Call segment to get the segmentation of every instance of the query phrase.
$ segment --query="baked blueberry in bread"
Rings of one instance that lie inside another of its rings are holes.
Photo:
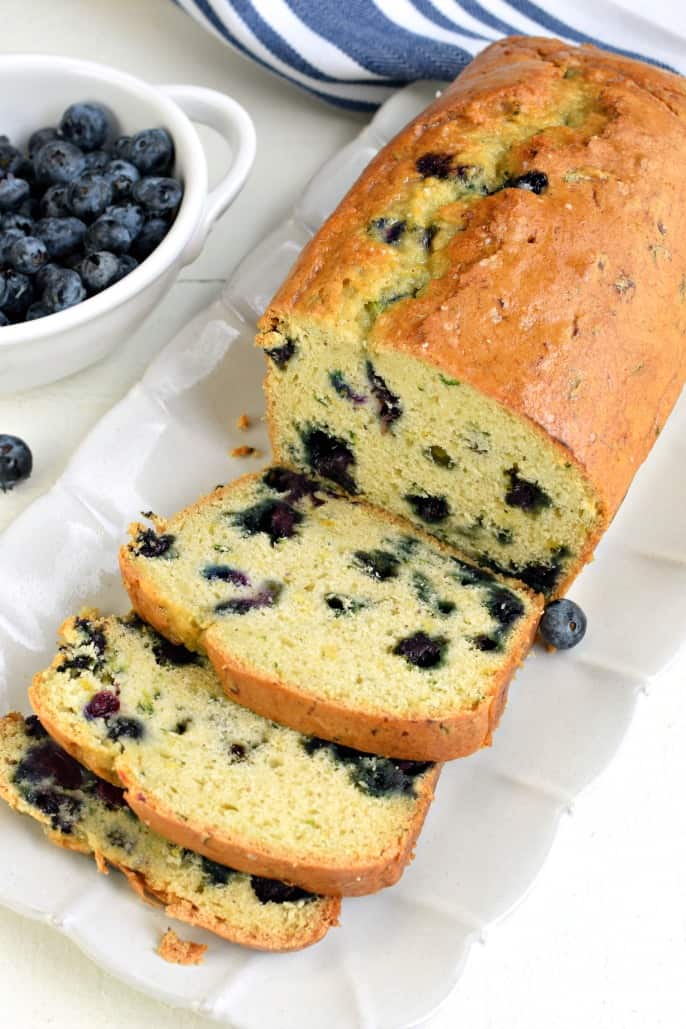
[[[216,862],[261,878],[280,879],[315,894],[364,894],[395,883],[409,859],[433,794],[439,769],[426,763],[399,762],[326,745],[252,713],[227,698],[205,658],[169,642],[135,616],[102,618],[93,612],[69,620],[62,628],[61,647],[50,668],[36,676],[30,690],[31,705],[50,734],[77,760],[105,780],[125,789],[124,800],[153,831]],[[227,593],[240,588],[222,583]]]
[[[168,915],[211,931],[224,938],[251,948],[275,951],[295,950],[317,942],[338,919],[341,901],[334,897],[316,896],[286,883],[243,874],[166,840],[146,827],[125,803],[122,790],[82,767],[49,737],[35,715],[25,719],[17,713],[0,718],[0,794],[12,808],[37,820],[50,840],[67,849],[93,855],[104,873],[109,864],[123,872],[134,890],[144,898],[162,903]]]
[[[302,732],[363,751],[414,761],[440,761],[468,754],[488,742],[505,703],[508,683],[535,633],[541,609],[540,597],[475,567],[407,523],[332,490],[315,479],[276,466],[223,487],[166,521],[157,518],[154,529],[132,526],[132,542],[121,550],[121,570],[135,610],[170,640],[207,653],[228,695],[251,709]]]
[[[268,358],[266,389],[274,460],[320,475],[390,511],[405,516],[483,565],[518,578],[549,597],[563,592],[590,555],[660,431],[686,378],[686,203],[681,165],[673,156],[686,148],[686,86],[682,77],[588,46],[577,48],[553,39],[500,39],[476,58],[441,97],[382,150],[306,249],[261,319],[258,342]]]

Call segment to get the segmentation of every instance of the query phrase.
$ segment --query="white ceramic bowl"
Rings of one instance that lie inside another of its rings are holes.
[[[175,173],[184,183],[184,198],[171,229],[159,246],[130,274],[101,293],[73,307],[41,319],[0,328],[0,393],[4,394],[44,384],[65,377],[101,359],[146,316],[167,291],[181,268],[197,257],[214,222],[222,215],[245,182],[255,155],[255,132],[249,116],[237,102],[218,92],[189,85],[152,85],[108,66],[67,58],[38,55],[0,55],[0,133],[7,134],[15,145],[25,146],[31,131],[46,125],[56,125],[65,107],[77,100],[102,102],[116,119],[116,131],[129,134],[147,127],[164,127],[171,133],[176,149]],[[210,192],[205,154],[192,120],[211,126],[228,141],[231,151],[231,165],[219,183]]]

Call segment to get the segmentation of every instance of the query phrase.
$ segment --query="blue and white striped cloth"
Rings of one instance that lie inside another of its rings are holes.
[[[611,0],[416,0],[174,0],[205,27],[240,52],[319,97],[348,109],[371,110],[383,102],[397,87],[417,79],[452,79],[485,45],[504,35],[515,34],[556,36],[574,43],[591,42],[686,73],[686,40],[640,15],[632,14]]]

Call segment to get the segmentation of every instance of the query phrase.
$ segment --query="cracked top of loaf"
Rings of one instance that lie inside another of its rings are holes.
[[[589,477],[608,517],[614,512],[669,414],[686,374],[686,186],[677,153],[686,145],[686,84],[675,74],[590,47],[574,47],[553,39],[518,37],[500,40],[485,50],[439,98],[381,151],[303,253],[261,320],[260,344],[266,349],[320,342],[329,335],[378,352],[389,349],[405,352],[486,393],[551,436]]]

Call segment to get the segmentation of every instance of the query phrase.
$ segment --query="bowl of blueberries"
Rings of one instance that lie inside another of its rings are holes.
[[[243,186],[255,156],[255,135],[251,119],[237,102],[219,92],[189,85],[153,85],[110,67],[84,61],[40,55],[3,55],[0,61],[0,144],[0,394],[23,390],[62,378],[101,359],[133,330],[168,290],[180,269],[198,256],[210,230]],[[228,168],[213,190],[209,188],[206,156],[193,121],[211,126],[228,141],[231,156]]]

